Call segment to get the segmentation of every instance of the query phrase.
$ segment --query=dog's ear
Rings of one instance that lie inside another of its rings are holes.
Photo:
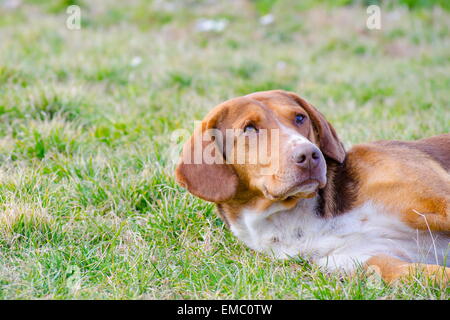
[[[224,202],[231,199],[235,195],[239,183],[239,179],[232,166],[227,164],[223,156],[223,152],[218,144],[217,137],[211,139],[210,131],[214,129],[216,119],[209,119],[202,122],[200,126],[196,128],[192,136],[184,145],[180,161],[175,172],[176,181],[194,195],[208,201],[217,203]]]
[[[342,143],[339,139],[335,130],[333,127],[317,109],[295,93],[289,92],[288,94],[304,109],[305,109],[309,116],[317,133],[319,141],[319,146],[322,152],[328,157],[338,162],[339,163],[343,163],[346,153],[344,147]]]

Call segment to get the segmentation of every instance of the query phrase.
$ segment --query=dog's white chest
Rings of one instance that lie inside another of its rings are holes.
[[[306,199],[294,209],[284,210],[278,205],[274,205],[264,212],[243,211],[240,218],[236,222],[231,224],[231,229],[236,236],[254,250],[271,254],[279,258],[285,258],[299,255],[310,259],[319,264],[332,269],[338,268],[351,270],[357,265],[363,263],[372,256],[383,253],[393,255],[409,261],[429,263],[443,263],[448,249],[449,238],[439,234],[432,234],[412,229],[397,219],[394,215],[388,214],[379,206],[367,203],[340,216],[327,219],[314,215],[315,199]]]

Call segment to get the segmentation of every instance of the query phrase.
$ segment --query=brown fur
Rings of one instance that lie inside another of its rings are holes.
[[[390,211],[399,213],[403,221],[412,227],[421,230],[450,231],[450,175],[439,162],[426,153],[414,143],[386,141],[354,146],[348,153],[348,157],[353,163],[353,169],[357,176],[359,187],[355,205],[357,206],[369,200],[375,202],[383,204]],[[441,141],[445,139],[450,140],[450,134],[434,137],[431,141]],[[445,153],[446,149],[440,152]],[[437,157],[436,149],[434,151]]]
[[[257,165],[205,164],[188,164],[186,159],[193,159],[194,144],[194,136],[200,136],[208,129],[220,129],[224,135],[227,128],[243,128],[248,121],[260,123],[262,127],[269,129],[278,128],[275,118],[286,126],[298,131],[304,136],[318,145],[323,153],[330,159],[341,163],[345,156],[345,151],[337,136],[335,131],[325,119],[322,114],[304,100],[293,94],[278,90],[256,93],[246,96],[229,100],[219,105],[208,114],[196,130],[192,138],[185,144],[180,162],[175,173],[178,182],[192,193],[205,200],[217,203],[223,203],[229,201],[242,203],[243,195],[250,195],[249,199],[262,194],[249,178],[258,176],[258,172],[261,168]],[[293,124],[294,115],[300,112],[305,113],[310,117],[304,125],[297,127]],[[219,155],[228,161],[231,155]],[[277,184],[274,178],[273,184]]]
[[[195,164],[191,163],[194,158],[194,137],[201,139],[200,135],[203,131],[216,123],[215,122],[202,124],[202,127],[198,129],[184,147],[181,161],[179,165],[176,169],[176,175],[178,183],[187,189],[193,194],[205,200],[219,203],[227,200],[233,197],[236,192],[239,181],[237,176],[233,168],[226,164]]]
[[[320,196],[317,210],[320,215],[329,218],[343,213],[353,208],[356,200],[359,184],[354,172],[352,164],[353,159],[346,158],[342,164],[331,161],[327,161],[327,184],[324,188],[319,190],[319,194]]]
[[[305,100],[300,97],[296,94],[288,93],[288,95],[303,107],[308,113],[313,120],[314,127],[315,131],[320,138],[319,139],[320,143],[319,144],[320,148],[325,155],[334,160],[340,163],[344,162],[345,155],[345,151],[343,145],[340,141],[335,130],[331,125],[319,111],[309,103]]]
[[[247,123],[258,123],[265,128],[276,128],[279,122],[301,134],[319,147],[326,158],[327,172],[327,184],[319,192],[320,199],[317,211],[326,219],[345,212],[368,201],[382,204],[390,213],[399,215],[401,220],[413,228],[423,230],[450,232],[450,133],[416,141],[382,141],[357,145],[346,153],[334,129],[319,111],[303,99],[293,93],[277,90],[264,92],[259,92],[227,101],[214,108],[204,119],[194,135],[202,134],[206,129],[216,128],[222,131],[228,128],[242,128]],[[193,144],[191,139],[184,147],[180,163],[176,170],[176,179],[181,185],[200,198],[217,203],[220,217],[228,224],[237,218],[244,207],[264,211],[275,201],[279,201],[288,208],[294,207],[299,199],[313,196],[316,194],[300,194],[280,200],[268,199],[256,182],[259,170],[258,165],[206,164],[187,164],[185,160],[192,154]],[[380,273],[385,280],[393,281],[413,271],[421,270],[442,280],[447,281],[450,273],[450,269],[438,266],[410,264],[388,256],[381,255],[370,258],[367,264]],[[293,125],[291,120],[296,112],[306,112],[309,118],[306,124],[300,127]],[[226,160],[230,155],[220,154]],[[437,275],[443,270],[445,277]],[[273,184],[278,183],[273,179]]]
[[[386,282],[391,283],[404,279],[405,281],[408,277],[412,277],[419,273],[423,274],[432,279],[436,282],[445,285],[449,283],[450,279],[450,268],[446,268],[436,265],[434,265],[407,263],[399,259],[386,255],[378,255],[369,259],[366,264],[366,269],[375,272],[381,276]]]

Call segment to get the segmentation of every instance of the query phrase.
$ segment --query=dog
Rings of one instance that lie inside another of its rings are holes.
[[[184,146],[175,173],[176,181],[195,196],[217,204],[218,214],[235,236],[252,249],[281,258],[300,256],[328,271],[354,272],[359,266],[375,271],[388,283],[420,271],[436,280],[448,283],[450,276],[450,256],[447,260],[450,237],[450,133],[414,141],[380,141],[355,145],[346,152],[334,128],[315,107],[295,93],[281,90],[272,90],[255,93],[225,101],[214,108],[204,119]],[[252,141],[264,132],[269,150],[266,161],[252,162],[250,158],[259,152]],[[235,160],[239,155],[238,149],[246,154],[240,162]],[[208,152],[196,153],[196,149],[204,151],[209,148]]]

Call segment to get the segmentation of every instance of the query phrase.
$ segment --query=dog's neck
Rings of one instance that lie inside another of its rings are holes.
[[[296,210],[300,207],[303,207],[300,202],[315,203],[315,206],[304,206],[312,209],[310,213],[324,218],[329,218],[339,215],[352,208],[356,198],[357,186],[356,180],[347,163],[347,159],[341,164],[327,158],[327,183],[325,187],[319,190],[314,198],[300,199],[293,198],[279,202],[275,202],[265,198],[259,194],[253,194],[249,191],[242,190],[238,193],[242,196],[227,203],[217,204],[218,212],[223,221],[229,226],[232,221],[237,219],[243,210],[247,210],[258,211],[262,213],[272,213],[283,210]]]
[[[331,217],[339,215],[351,209],[353,206],[356,200],[358,186],[354,174],[350,168],[352,167],[348,163],[348,158],[346,158],[342,164],[341,164],[329,159],[326,160],[327,164],[327,183],[325,187],[319,190],[318,196],[317,214],[324,217]]]

